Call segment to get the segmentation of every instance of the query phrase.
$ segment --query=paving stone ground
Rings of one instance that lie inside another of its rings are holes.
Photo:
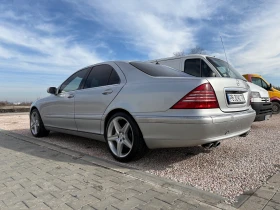
[[[109,163],[104,162],[96,158],[77,153],[70,150],[29,138],[5,131],[0,131],[0,209],[68,209],[72,210],[81,209],[85,210],[88,209],[147,209],[151,210],[156,209],[235,209],[234,207],[225,204],[222,198],[213,194],[201,191],[191,187],[183,186],[174,182],[160,178],[132,169],[125,168]],[[259,189],[242,204],[240,209],[263,209],[267,210],[274,209],[280,209],[280,175],[277,174],[271,178],[268,184]]]

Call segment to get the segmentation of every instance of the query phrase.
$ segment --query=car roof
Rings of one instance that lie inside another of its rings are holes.
[[[188,54],[190,55],[176,56],[175,56],[163,58],[158,59],[150,60],[147,62],[152,62],[161,61],[175,59],[184,58],[199,57],[204,57],[202,58],[210,57],[214,57],[209,55],[203,54]]]

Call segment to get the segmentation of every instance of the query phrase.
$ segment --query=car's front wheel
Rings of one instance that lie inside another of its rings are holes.
[[[43,137],[48,135],[49,133],[49,131],[45,129],[44,125],[38,110],[37,109],[33,109],[31,112],[30,117],[30,130],[33,136],[38,137]]]
[[[143,156],[147,150],[147,148],[142,136],[141,132],[138,126],[134,120],[131,116],[125,113],[120,112],[113,115],[109,120],[106,127],[106,131],[105,136],[109,150],[115,159],[122,162],[127,162],[134,159],[137,159]]]

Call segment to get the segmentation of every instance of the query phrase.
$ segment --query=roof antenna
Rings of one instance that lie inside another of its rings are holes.
[[[229,65],[226,53],[225,48],[223,43],[222,36],[220,36],[221,42],[223,46],[225,56],[228,66],[229,69]]]

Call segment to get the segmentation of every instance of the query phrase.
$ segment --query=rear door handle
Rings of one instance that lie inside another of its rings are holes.
[[[69,94],[67,98],[73,98],[74,96],[74,94],[70,94],[70,96]]]
[[[106,95],[110,94],[114,91],[112,89],[108,89],[106,90],[101,94]]]

